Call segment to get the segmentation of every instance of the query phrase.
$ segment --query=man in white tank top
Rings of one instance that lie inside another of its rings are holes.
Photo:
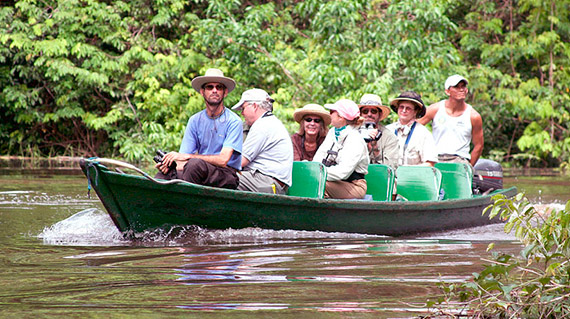
[[[451,161],[456,161],[470,163],[473,167],[482,153],[484,142],[482,123],[482,119],[479,113],[470,105],[465,102],[468,92],[468,81],[463,77],[457,74],[451,76],[446,80],[444,85],[446,94],[449,98],[433,104],[428,107],[425,116],[416,121],[424,125],[432,121],[432,131],[438,154],[438,159],[440,162]],[[474,145],[470,153],[470,143]]]

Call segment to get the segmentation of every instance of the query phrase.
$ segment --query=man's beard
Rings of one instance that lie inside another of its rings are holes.
[[[214,107],[218,107],[219,105],[223,103],[223,98],[221,98],[218,94],[214,100],[211,95],[208,99],[206,99],[207,104]]]

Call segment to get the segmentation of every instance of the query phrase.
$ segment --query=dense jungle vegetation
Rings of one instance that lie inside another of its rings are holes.
[[[343,97],[358,101],[363,93],[377,93],[385,103],[404,90],[417,90],[428,105],[445,98],[443,83],[450,74],[460,73],[470,80],[469,101],[484,117],[485,147],[483,156],[514,166],[565,167],[570,163],[569,107],[570,103],[570,0],[484,0],[462,1],[434,0],[348,0],[336,1],[314,0],[249,1],[233,0],[58,0],[23,0],[2,2],[0,9],[0,154],[30,156],[103,156],[120,158],[134,163],[150,160],[155,149],[177,150],[189,115],[203,109],[203,99],[191,89],[190,81],[210,67],[219,67],[239,84],[228,97],[225,105],[234,105],[244,90],[254,87],[266,89],[276,100],[276,112],[292,132],[298,127],[291,117],[294,109],[308,103],[329,103]],[[393,113],[386,123],[396,120]]]

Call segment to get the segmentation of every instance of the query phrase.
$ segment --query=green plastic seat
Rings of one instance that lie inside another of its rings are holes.
[[[316,198],[324,198],[324,195],[327,175],[325,167],[322,163],[306,161],[294,161],[293,164],[292,181],[292,185],[288,190],[288,195],[293,196]]]
[[[432,201],[440,199],[440,193],[442,174],[436,167],[420,166],[399,166],[396,171],[397,181],[397,193],[409,201]]]
[[[367,194],[371,195],[374,201],[391,201],[392,197],[393,190],[395,177],[395,172],[390,166],[382,164],[370,164],[368,167],[368,174],[364,175],[367,183]]]
[[[442,175],[442,187],[444,190],[444,199],[455,199],[472,198],[472,192],[473,170],[470,165],[463,163],[453,163],[443,162],[441,163],[436,163],[435,167],[441,171]]]

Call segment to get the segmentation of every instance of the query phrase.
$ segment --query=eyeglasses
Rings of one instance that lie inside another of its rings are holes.
[[[221,84],[214,85],[210,84],[206,85],[203,87],[207,90],[214,90],[212,89],[216,88],[216,90],[220,91],[226,88],[225,87],[225,86]]]
[[[417,106],[413,105],[412,106],[405,104],[402,103],[398,105],[398,111],[401,111],[412,112],[416,111],[416,107]]]
[[[304,118],[304,121],[308,123],[313,122],[313,121],[318,124],[319,123],[322,121],[320,118],[310,118],[306,117],[308,118]]]
[[[369,109],[365,109],[361,110],[361,113],[365,115],[369,113],[370,112],[372,114],[376,114],[380,111],[377,110],[379,109],[373,108]]]

